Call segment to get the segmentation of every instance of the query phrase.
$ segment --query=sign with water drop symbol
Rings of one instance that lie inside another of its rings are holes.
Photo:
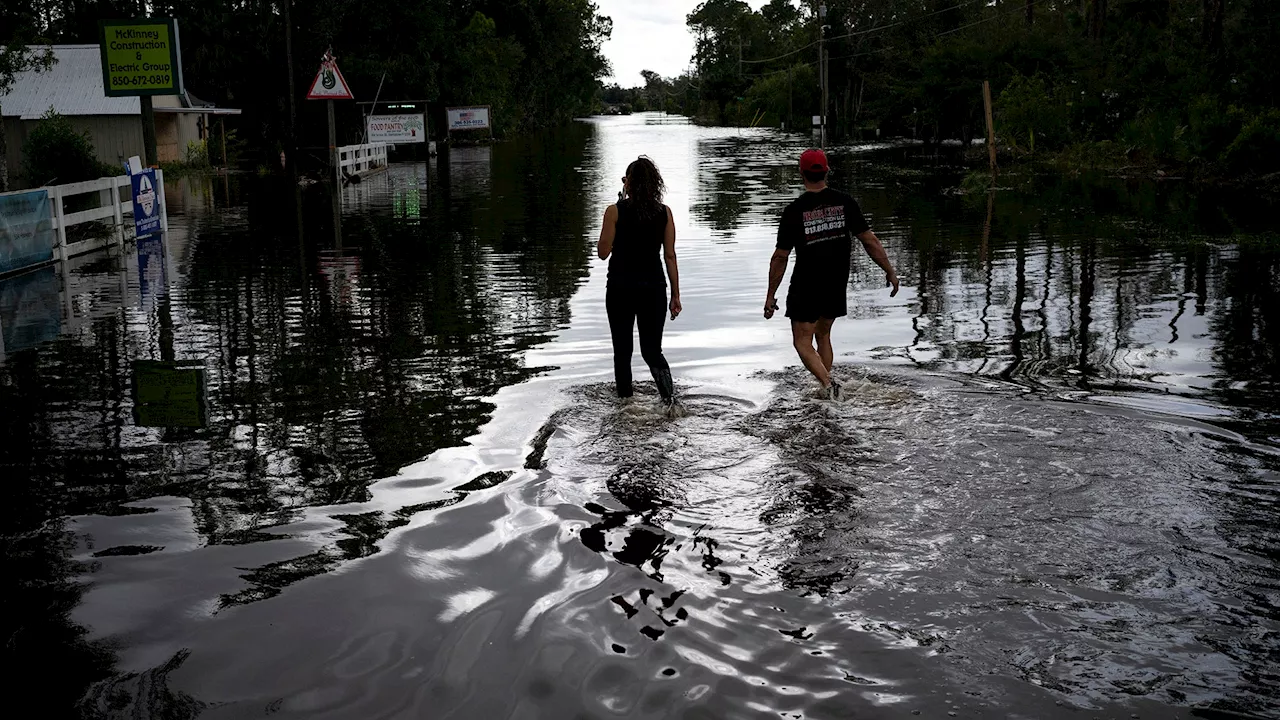
[[[307,99],[316,100],[329,100],[354,99],[350,90],[336,63],[336,59],[327,52],[322,60],[320,68],[307,95]]]

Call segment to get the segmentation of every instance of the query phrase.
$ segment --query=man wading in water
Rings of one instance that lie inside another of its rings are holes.
[[[833,355],[830,333],[834,320],[847,314],[846,295],[851,263],[852,237],[857,237],[872,260],[886,272],[887,285],[892,286],[891,298],[899,291],[899,281],[882,245],[865,220],[858,204],[850,195],[828,188],[826,180],[829,169],[825,153],[818,149],[808,149],[800,157],[800,168],[804,179],[805,193],[788,205],[781,218],[776,248],[770,262],[768,294],[764,305],[764,318],[772,318],[778,306],[775,294],[785,274],[790,253],[795,248],[797,258],[788,293],[786,315],[791,319],[794,346],[805,367],[817,378],[832,400],[840,400],[840,386],[831,379]]]

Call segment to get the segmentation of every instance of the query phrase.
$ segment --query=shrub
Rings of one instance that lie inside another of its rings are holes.
[[[1210,95],[1202,95],[1193,100],[1187,110],[1187,130],[1184,136],[1187,148],[1193,156],[1216,162],[1226,149],[1239,134],[1248,118],[1244,111],[1234,106],[1225,106],[1216,98]]]
[[[34,185],[63,184],[78,182],[122,174],[122,169],[99,161],[88,133],[76,132],[69,119],[57,113],[51,108],[42,117],[24,143],[24,173],[28,182]]]
[[[245,148],[245,142],[239,139],[236,129],[227,129],[225,137],[226,150],[223,149],[224,135],[220,132],[211,133],[207,143],[207,153],[211,163],[221,164],[224,156],[229,166],[235,167],[239,165]]]
[[[1013,145],[1034,151],[1037,146],[1043,149],[1056,149],[1064,146],[1070,139],[1069,126],[1070,108],[1053,90],[1041,73],[1028,77],[1017,74],[1000,94],[996,104],[999,115],[997,132]]]
[[[207,142],[202,140],[198,141],[193,140],[188,142],[183,162],[186,167],[190,169],[207,169],[211,167]]]
[[[986,170],[973,170],[964,177],[959,188],[962,193],[967,194],[985,193],[994,188],[994,179],[990,172]]]
[[[1139,113],[1139,116],[1125,125],[1120,138],[1122,143],[1147,159],[1159,161],[1187,161],[1190,156],[1185,139],[1187,126],[1181,123],[1181,118],[1171,112],[1155,111]]]
[[[1239,134],[1223,153],[1223,161],[1231,170],[1239,172],[1272,172],[1280,170],[1280,109],[1272,108],[1256,116],[1243,126]]]
[[[1112,168],[1123,164],[1125,160],[1123,149],[1111,141],[1104,140],[1095,142],[1089,141],[1077,143],[1069,146],[1055,155],[1056,164],[1066,170],[1073,172],[1103,168]]]
[[[791,72],[773,72],[755,80],[744,96],[746,111],[739,114],[742,124],[750,124],[758,110],[765,111],[757,121],[758,125],[775,126],[784,120],[791,131],[808,131],[811,125],[810,118],[817,108],[810,112],[809,102],[813,98],[805,91],[817,83],[816,74],[811,67],[801,65],[792,68]]]

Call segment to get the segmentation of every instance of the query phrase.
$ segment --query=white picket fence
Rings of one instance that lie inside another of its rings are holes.
[[[348,176],[364,173],[380,168],[386,168],[388,164],[388,145],[381,143],[367,144],[344,146],[338,148],[340,175],[337,179],[340,185],[342,170]]]
[[[52,224],[56,237],[54,249],[55,258],[64,263],[69,258],[123,243],[132,233],[133,204],[131,198],[130,177],[121,175],[76,183],[44,187],[48,192],[52,214]],[[72,242],[68,238],[68,228],[81,224],[110,219],[112,230],[110,236]],[[66,201],[70,198],[97,193],[100,207],[69,213],[65,211]],[[163,171],[156,169],[156,189],[160,210],[160,224],[162,232],[167,232],[168,228],[163,176]],[[124,219],[129,215],[129,223]]]

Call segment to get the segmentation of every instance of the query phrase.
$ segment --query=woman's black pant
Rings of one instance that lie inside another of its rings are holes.
[[[631,362],[633,351],[633,327],[638,327],[641,355],[649,367],[662,397],[667,400],[673,396],[673,385],[669,366],[662,352],[662,336],[667,310],[667,298],[665,285],[653,284],[649,285],[610,285],[606,291],[606,309],[612,337],[616,386],[619,397],[630,397],[633,393]]]

